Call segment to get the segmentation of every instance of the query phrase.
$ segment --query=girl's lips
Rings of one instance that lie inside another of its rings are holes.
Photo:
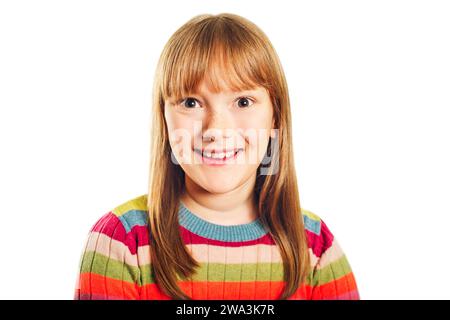
[[[243,149],[244,148],[235,148],[233,149],[228,150],[222,149],[213,149],[209,150],[203,149],[202,150],[198,149],[195,149],[193,150],[199,153],[202,154],[206,152],[207,153],[225,153],[225,154],[233,151],[236,152]]]
[[[219,166],[228,164],[236,159],[239,154],[243,151],[243,149],[239,149],[230,157],[222,159],[211,158],[203,156],[200,151],[200,150],[195,149],[194,152],[195,153],[197,158],[200,158],[201,163],[204,164],[216,166]]]

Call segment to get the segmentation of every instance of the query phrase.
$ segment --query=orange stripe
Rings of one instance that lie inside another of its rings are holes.
[[[278,298],[284,288],[284,282],[280,281],[268,282],[270,281],[248,282],[211,282],[203,281],[191,283],[190,281],[180,281],[179,285],[182,290],[194,299],[242,299],[274,300]],[[127,282],[106,277],[92,273],[81,273],[79,279],[80,288],[78,293],[109,296],[122,299],[139,299],[139,290],[137,284],[132,284]],[[315,300],[326,299],[332,299],[343,294],[357,289],[355,278],[352,272],[342,277],[329,283],[313,288],[311,286],[303,284],[288,300],[302,300],[310,297]],[[145,300],[149,299],[154,300],[169,300],[171,298],[163,293],[156,284],[148,284],[143,287],[140,298]]]
[[[284,288],[284,281],[261,281],[255,282],[223,282],[199,281],[191,283],[190,281],[179,281],[178,284],[181,290],[193,299],[198,300],[218,299],[219,300],[250,300],[254,299],[261,300],[274,300],[278,298]],[[155,283],[145,285],[142,290],[141,299],[146,300],[169,300],[171,298],[163,293]],[[311,296],[312,287],[304,284],[287,300],[304,300]]]
[[[142,288],[141,295],[141,300],[171,300],[171,297],[170,297],[163,293],[161,289],[156,284],[152,283],[153,284],[148,284],[143,286]]]
[[[139,299],[139,292],[137,284],[130,283],[89,272],[85,272],[80,274],[79,280],[80,288],[80,294],[94,294],[103,295],[107,297],[112,296],[117,297],[121,299]]]
[[[332,299],[340,295],[357,289],[355,278],[353,272],[352,272],[338,279],[322,285],[318,286],[313,289],[312,296],[312,300],[328,299]]]
[[[302,284],[295,292],[294,294],[290,296],[287,300],[303,300],[310,299],[312,290],[312,286],[304,284]]]

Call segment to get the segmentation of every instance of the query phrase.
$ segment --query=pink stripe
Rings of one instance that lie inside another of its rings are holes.
[[[360,298],[358,290],[354,290],[347,292],[337,296],[331,297],[333,298],[328,298],[328,300],[360,300]]]
[[[124,298],[108,295],[109,296],[98,294],[94,294],[82,293],[84,294],[80,294],[77,300],[124,300]]]
[[[108,236],[113,239],[123,243],[127,246],[132,254],[136,254],[137,250],[136,238],[132,231],[127,233],[119,218],[111,212],[109,212],[100,219],[94,226],[91,230],[92,231],[104,234]]]

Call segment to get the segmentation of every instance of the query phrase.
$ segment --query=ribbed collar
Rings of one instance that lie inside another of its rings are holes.
[[[223,225],[215,224],[205,220],[192,212],[180,201],[179,210],[179,222],[183,227],[196,234],[205,238],[222,241],[237,242],[255,240],[263,236],[268,233],[265,229],[259,218],[247,224],[231,225]]]

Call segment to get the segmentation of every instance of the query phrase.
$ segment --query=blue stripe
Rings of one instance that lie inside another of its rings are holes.
[[[192,212],[180,201],[179,212],[179,219],[180,225],[194,233],[203,237],[220,241],[235,242],[249,241],[258,239],[269,233],[265,229],[259,218],[250,223],[235,225],[223,225],[215,224],[201,218]]]
[[[179,218],[180,224],[191,231],[204,237],[224,241],[245,241],[257,239],[267,233],[259,219],[247,224],[232,226],[227,226],[214,224],[200,218],[189,211],[186,207],[181,204],[179,208]],[[127,233],[135,226],[146,226],[148,223],[148,211],[142,210],[131,210],[118,217],[122,223]],[[314,220],[305,215],[303,215],[304,224],[306,229],[313,233],[320,235],[321,227],[320,221]]]
[[[148,211],[140,210],[131,210],[118,217],[121,221],[127,233],[134,227],[137,226],[146,226],[148,222]]]
[[[321,224],[320,221],[314,220],[305,215],[303,215],[303,217],[305,228],[306,229],[315,234],[320,235],[321,228]]]

